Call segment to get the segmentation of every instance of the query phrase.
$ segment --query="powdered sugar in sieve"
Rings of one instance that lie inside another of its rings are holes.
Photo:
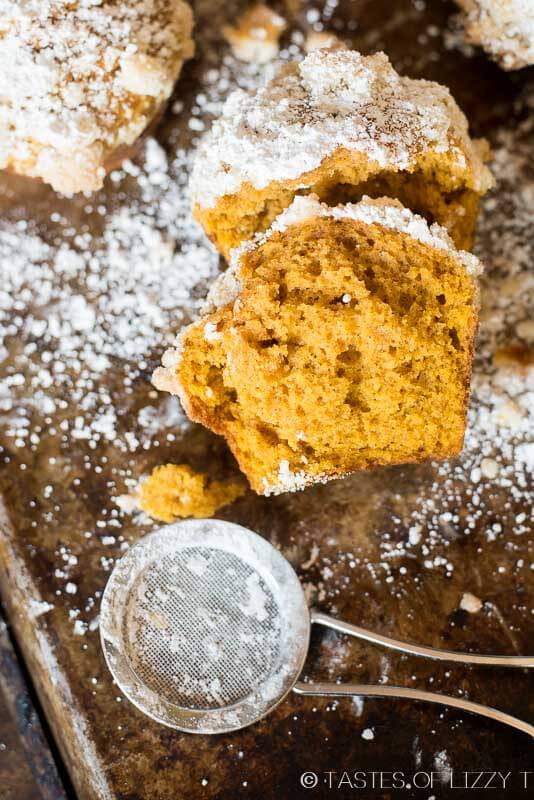
[[[202,709],[231,705],[249,695],[257,685],[271,674],[280,658],[280,626],[278,609],[270,588],[249,565],[230,552],[205,548],[184,548],[144,571],[133,586],[125,618],[124,638],[133,669],[145,684],[171,702]]]

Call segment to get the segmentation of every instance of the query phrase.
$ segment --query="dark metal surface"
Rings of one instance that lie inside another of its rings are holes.
[[[67,800],[64,792],[47,742],[44,736],[40,722],[29,695],[21,670],[10,641],[6,625],[0,615],[0,797],[4,800]]]
[[[110,519],[116,495],[125,491],[125,466],[136,479],[153,465],[170,460],[231,475],[236,468],[222,442],[196,426],[153,448],[127,456],[113,442],[103,441],[92,451],[83,440],[66,448],[52,418],[36,447],[16,448],[8,437],[0,472],[0,488],[5,504],[0,541],[0,585],[9,615],[43,705],[80,798],[130,800],[338,797],[390,798],[398,794],[387,786],[355,790],[346,784],[332,791],[322,779],[328,772],[387,771],[441,770],[446,777],[432,789],[404,788],[400,797],[471,797],[467,790],[448,788],[447,769],[512,772],[507,790],[493,796],[526,798],[519,772],[533,768],[531,744],[522,734],[455,712],[398,700],[332,701],[291,696],[269,717],[248,730],[212,738],[189,736],[155,725],[122,700],[107,671],[95,626],[78,636],[69,611],[79,609],[84,622],[94,619],[113,558],[120,556],[120,545],[104,546],[95,521]],[[501,491],[490,493],[468,536],[446,533],[443,551],[453,570],[427,569],[422,550],[399,559],[390,583],[381,569],[384,531],[389,531],[391,546],[406,540],[410,514],[419,497],[437,495],[446,478],[432,465],[377,470],[296,495],[267,499],[249,494],[224,512],[224,517],[253,529],[277,544],[297,568],[308,560],[312,546],[319,546],[322,565],[329,564],[329,577],[314,564],[300,570],[323,611],[378,631],[434,646],[509,654],[534,652],[534,632],[532,628],[533,572],[513,572],[518,561],[533,562],[533,531],[518,537],[507,530],[511,498]],[[479,54],[469,58],[443,44],[453,5],[440,2],[363,0],[330,5],[329,27],[346,35],[351,19],[353,44],[366,52],[384,48],[402,73],[439,80],[450,87],[471,121],[473,131],[494,141],[500,130],[515,130],[526,113],[518,97],[532,81],[532,71],[507,76]],[[335,634],[314,634],[306,672],[317,680],[383,681],[451,693],[463,692],[471,700],[488,703],[533,722],[532,679],[525,673],[423,663],[399,654],[385,654],[370,645],[345,642]],[[32,219],[52,236],[51,209],[57,207],[78,230],[100,223],[84,210],[85,200],[62,201],[46,188],[18,178],[3,182],[5,216]],[[219,31],[224,17],[233,19],[238,4],[197,1],[198,60],[187,66],[177,90],[187,116],[201,87],[200,74],[223,54]],[[105,383],[120,413],[121,433],[135,428],[135,415],[151,392],[148,378],[161,353],[146,353],[148,365],[126,393],[120,363],[105,376]],[[56,576],[62,546],[78,559],[69,574],[78,591],[73,599]],[[459,598],[475,585],[489,603],[478,615],[459,610]],[[158,140],[173,147],[186,128],[169,114],[157,132]],[[306,9],[324,9],[324,3],[301,3],[289,2],[292,26],[307,27]],[[146,530],[126,516],[113,531],[132,543]],[[454,483],[456,511],[463,519],[468,503],[468,485]],[[316,790],[303,788],[299,776],[310,769],[322,777]],[[499,521],[505,526],[503,535],[489,542],[486,528]],[[98,200],[111,209],[114,188],[109,184]],[[54,607],[36,615],[30,601],[45,601]],[[520,497],[513,495],[513,512],[530,512]],[[20,353],[21,341],[10,342],[12,359]],[[99,465],[98,471],[86,467],[87,461]],[[44,490],[53,485],[52,498]]]

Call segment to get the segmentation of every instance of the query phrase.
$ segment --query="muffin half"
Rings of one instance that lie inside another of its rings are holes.
[[[457,250],[444,229],[425,220],[388,198],[329,208],[314,197],[298,197],[267,231],[233,252],[231,268],[213,285],[203,317],[180,334],[176,348],[164,353],[163,366],[154,373],[154,386],[178,394],[189,417],[225,437],[253,489],[260,494],[276,494],[379,465],[444,459],[457,454],[462,448],[477,318],[479,262],[474,256]]]
[[[281,211],[288,207],[295,196],[314,193],[330,205],[358,201],[363,196],[392,196],[431,222],[436,221],[446,227],[458,247],[471,248],[480,197],[493,183],[484,161],[487,144],[470,138],[466,119],[447,89],[437,83],[398,76],[383,52],[365,57],[354,51],[324,49],[311,52],[301,63],[289,63],[274,80],[258,91],[232,93],[221,114],[199,148],[191,180],[195,216],[219,250],[227,257],[231,249],[260,231],[266,230]]]

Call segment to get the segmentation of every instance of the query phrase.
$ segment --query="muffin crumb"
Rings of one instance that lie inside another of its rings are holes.
[[[223,34],[230,45],[234,55],[239,60],[251,63],[264,64],[276,58],[279,51],[279,40],[287,25],[286,20],[263,3],[258,3],[244,13],[237,21],[236,26],[224,26]]]
[[[196,472],[186,464],[167,464],[155,468],[147,479],[139,486],[139,508],[155,519],[169,523],[178,518],[210,518],[221,508],[231,503],[246,492],[246,488],[243,482],[236,480],[225,482],[215,480],[211,481],[206,474]]]

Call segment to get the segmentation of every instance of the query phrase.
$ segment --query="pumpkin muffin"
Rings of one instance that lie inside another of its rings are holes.
[[[73,0],[67,3],[63,0],[5,0],[0,25],[0,61],[2,80],[0,99],[0,167],[21,175],[40,178],[65,195],[99,190],[107,172],[131,153],[131,147],[162,110],[180,73],[183,61],[192,55],[192,14],[188,4],[179,0]]]
[[[266,495],[289,491],[379,465],[449,458],[462,450],[477,316],[479,261],[472,255],[457,250],[444,229],[421,218],[389,198],[331,207],[310,196],[296,198],[265,234],[259,234],[232,253],[231,266],[212,288],[203,317],[180,333],[176,348],[167,351],[152,381],[157,388],[178,394],[189,417],[224,436],[255,492]]]
[[[467,41],[482,46],[486,52],[506,70],[514,70],[534,64],[534,2],[530,0],[455,0],[464,11],[463,20]]]
[[[365,57],[354,51],[322,49],[311,52],[303,61],[287,65],[260,91],[235,91],[226,102],[223,112],[199,147],[191,180],[194,214],[218,249],[227,257],[233,247],[268,228],[277,215],[290,205],[295,195],[313,192],[330,205],[360,200],[363,195],[395,197],[412,210],[446,227],[458,247],[471,247],[480,197],[492,184],[492,177],[483,162],[488,145],[469,137],[467,121],[447,89],[437,83],[398,76],[384,53]]]

